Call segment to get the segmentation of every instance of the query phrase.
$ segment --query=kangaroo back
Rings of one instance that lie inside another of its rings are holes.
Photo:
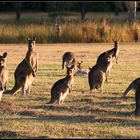
[[[70,68],[66,66],[68,70],[67,71],[67,76],[64,78],[59,80],[52,86],[51,93],[51,100],[46,104],[52,104],[56,102],[59,102],[59,104],[64,102],[64,100],[69,92],[71,92],[73,83],[73,72],[74,66],[73,64]]]
[[[38,56],[36,51],[35,50],[35,42],[36,38],[34,37],[33,39],[29,39],[28,37],[28,50],[24,59],[23,60],[17,67],[14,74],[15,81],[15,85],[14,86],[11,90],[5,91],[5,94],[14,94],[21,86],[22,88],[22,94],[25,95],[26,90],[29,94],[30,92],[30,87],[32,83],[33,79],[32,77],[35,77],[37,69],[37,58]],[[27,90],[28,88],[28,92]]]
[[[8,81],[8,72],[6,62],[7,56],[7,52],[6,52],[4,53],[2,54],[4,55],[0,55],[0,102],[1,100],[3,92],[7,89],[6,88]]]
[[[103,91],[103,87],[105,79],[106,79],[106,75],[107,69],[110,64],[112,60],[112,58],[107,52],[106,54],[106,60],[105,58],[104,63],[98,64],[97,64],[91,68],[91,69],[88,75],[88,80],[90,88],[91,93],[94,89],[99,89],[100,87],[101,91]]]
[[[129,92],[129,91],[134,90],[136,91],[139,90],[140,86],[140,78],[135,79],[134,81],[132,81],[123,94],[123,98],[124,97],[128,96]]]
[[[7,52],[3,53],[3,55],[0,55],[0,87],[1,85],[0,89],[1,88],[4,90],[6,90],[6,88],[8,81],[8,71],[6,62],[7,60]]]
[[[115,40],[113,40],[114,44],[114,48],[112,48],[112,49],[105,52],[101,53],[97,59],[96,63],[99,64],[104,63],[104,61],[106,58],[106,53],[108,53],[108,54],[113,56],[111,57],[115,57],[116,61],[117,64],[118,62],[119,48],[119,41]]]

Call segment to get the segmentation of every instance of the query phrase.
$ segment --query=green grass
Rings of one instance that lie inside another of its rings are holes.
[[[21,96],[19,91],[15,96],[7,95],[3,95],[2,100],[0,103],[0,138],[108,138],[113,139],[120,138],[140,138],[139,133],[140,132],[139,127],[140,126],[139,117],[130,116],[130,113],[134,111],[135,107],[134,92],[131,92],[127,99],[122,99],[120,98],[127,87],[135,78],[139,77],[140,73],[139,69],[140,67],[139,60],[140,62],[139,53],[140,51],[139,44],[135,43],[123,44],[125,43],[120,43],[120,48],[119,63],[117,64],[113,61],[113,67],[110,74],[108,83],[104,84],[104,93],[96,92],[94,97],[90,97],[88,81],[86,76],[82,77],[75,76],[73,90],[66,98],[63,105],[53,104],[55,105],[49,105],[45,104],[50,101],[50,91],[53,84],[59,79],[64,77],[66,71],[61,69],[61,60],[63,53],[70,50],[75,52],[79,61],[83,60],[83,68],[87,70],[88,65],[93,66],[95,63],[97,56],[102,52],[111,48],[112,43],[94,43],[92,44],[37,44],[37,50],[39,54],[39,68],[36,77],[33,82],[30,95],[26,97]],[[27,44],[6,44],[8,45],[1,44],[0,52],[8,51],[7,63],[9,70],[9,79],[8,90],[12,87],[14,83],[13,73],[17,65],[24,57],[27,50]]]

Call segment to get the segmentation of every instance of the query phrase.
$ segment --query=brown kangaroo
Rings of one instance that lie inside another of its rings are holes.
[[[30,93],[31,85],[35,76],[36,76],[37,69],[38,67],[38,55],[35,48],[36,47],[35,45],[36,37],[33,37],[33,39],[28,39],[28,50],[24,59],[23,60],[17,67],[14,74],[15,82],[15,83],[14,87],[10,90],[5,91],[4,93],[7,94],[12,94],[16,93],[19,88],[22,88],[22,95],[26,95],[26,93],[28,94]]]
[[[128,92],[132,90],[137,91],[139,88],[140,90],[140,78],[136,78],[135,80],[131,82],[131,83],[127,88],[124,93],[122,97],[125,97],[130,93]]]
[[[74,70],[74,65],[73,65],[70,67],[65,66],[67,67],[67,76],[64,78],[59,80],[52,86],[51,93],[51,100],[46,104],[54,104],[52,103],[58,102],[60,105],[62,102],[62,105],[65,99],[69,92],[70,93],[72,91],[72,87],[74,80],[73,72]]]
[[[112,57],[115,57],[116,61],[117,64],[118,62],[119,48],[119,41],[115,40],[113,40],[114,44],[114,48],[110,50],[106,51],[110,54],[112,54]],[[97,64],[102,63],[103,59],[104,60],[106,56],[105,52],[106,53],[105,51],[104,53],[100,54],[98,58],[96,63],[99,63]]]
[[[88,75],[89,70],[83,70],[83,69],[82,65],[83,61],[79,62],[77,62],[77,66],[78,70],[75,72],[74,76],[81,76]]]
[[[71,52],[65,52],[62,58],[62,69],[64,69],[64,65],[68,66],[69,67],[72,65],[76,66],[77,60],[75,53]]]
[[[0,55],[0,102],[2,97],[3,92],[4,90],[5,92],[8,81],[8,71],[6,62],[7,60],[7,52],[3,53],[3,55]]]
[[[136,78],[136,79],[131,82],[131,83],[127,88],[124,93],[122,97],[124,98],[129,94],[127,93],[131,93],[128,91],[134,90],[135,92],[135,97],[136,107],[134,112],[132,113],[137,116],[138,115],[140,115],[140,78]]]
[[[91,93],[92,93],[94,89],[101,89],[102,92],[103,90],[104,81],[106,80],[108,67],[109,67],[112,62],[112,55],[111,55],[106,52],[106,56],[104,62],[104,63],[94,65],[91,69],[88,74],[88,80],[89,84]]]

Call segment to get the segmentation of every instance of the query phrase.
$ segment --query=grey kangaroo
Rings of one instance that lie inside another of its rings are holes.
[[[114,44],[114,48],[112,48],[112,49],[107,51],[110,55],[111,53],[113,58],[114,56],[116,60],[116,63],[118,63],[118,57],[120,49],[119,48],[119,41],[115,40],[113,40]],[[97,64],[102,63],[103,59],[104,60],[106,56],[105,52],[106,53],[105,51],[104,53],[100,54],[98,58],[96,63],[99,63]]]
[[[104,63],[94,65],[91,69],[88,74],[88,80],[90,88],[90,92],[92,95],[93,90],[97,89],[101,89],[102,92],[103,90],[104,81],[106,80],[107,76],[107,72],[108,68],[112,62],[112,55],[111,55],[106,52],[106,54],[105,52],[106,56],[104,62]]]
[[[138,115],[140,115],[140,78],[136,78],[136,79],[132,81],[125,91],[122,97],[125,98],[128,94],[128,92],[129,94],[131,90],[134,90],[135,92],[135,97],[136,107],[133,113],[133,114],[137,116]]]
[[[73,72],[74,70],[74,65],[73,65],[70,67],[65,66],[67,67],[67,76],[64,78],[59,80],[55,83],[54,84],[52,87],[51,92],[51,100],[46,104],[52,104],[56,102],[58,102],[60,105],[62,102],[62,105],[65,99],[69,92],[70,93],[72,91],[72,87],[74,80]]]
[[[63,56],[62,57],[62,68],[63,70],[65,65],[66,66],[70,67],[72,65],[76,66],[77,60],[75,53],[71,52],[65,52]]]
[[[0,102],[2,97],[3,92],[4,90],[5,92],[8,81],[8,71],[6,62],[7,60],[7,52],[3,53],[3,55],[0,55]]]
[[[136,90],[140,89],[140,78],[136,78],[136,79],[131,82],[131,83],[127,88],[124,93],[122,97],[126,97],[130,92],[131,90],[138,91]]]
[[[28,38],[28,50],[24,59],[23,60],[17,67],[14,74],[15,82],[15,83],[14,87],[10,90],[5,91],[4,93],[7,94],[13,94],[17,92],[21,87],[22,89],[22,95],[30,94],[31,85],[35,76],[36,76],[36,74],[38,66],[38,55],[36,51],[35,40],[36,42],[36,37],[33,37],[33,39]]]

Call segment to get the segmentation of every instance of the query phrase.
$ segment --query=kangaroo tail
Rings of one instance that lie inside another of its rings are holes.
[[[2,93],[6,94],[13,94],[21,87],[19,85],[15,83],[14,87],[10,90],[7,90]]]

